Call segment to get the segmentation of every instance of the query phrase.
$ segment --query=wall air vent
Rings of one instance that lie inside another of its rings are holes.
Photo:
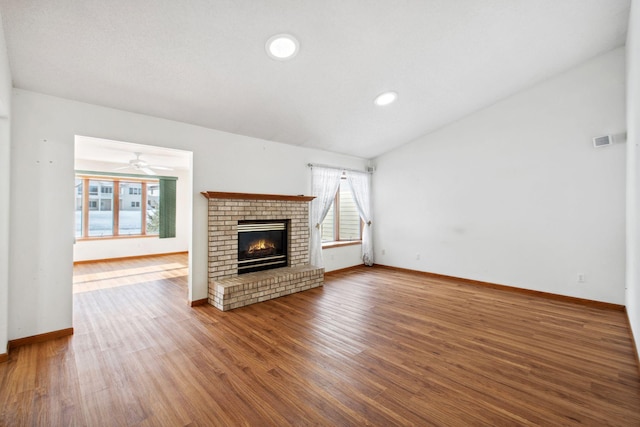
[[[612,135],[604,135],[606,136],[601,136],[593,138],[593,146],[597,148],[612,145],[614,141]]]

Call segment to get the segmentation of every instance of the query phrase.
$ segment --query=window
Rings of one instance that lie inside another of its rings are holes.
[[[76,177],[75,182],[76,193],[75,210],[75,237],[82,237],[82,223],[83,201],[83,180]]]
[[[119,181],[120,188],[127,190],[121,192],[122,196],[120,204],[119,217],[119,235],[138,235],[147,233],[142,233],[143,223],[143,214],[140,201],[142,201],[141,190],[143,185],[149,185],[145,182],[141,182]]]
[[[106,180],[88,180],[88,185],[90,189],[96,189],[95,193],[90,192],[89,199],[89,208],[88,217],[85,225],[88,226],[88,234],[83,233],[82,237],[110,236],[113,235],[113,217],[112,213],[113,205],[113,195],[112,193],[114,182]],[[108,188],[111,189],[111,192],[104,190]]]
[[[148,183],[147,188],[147,195],[146,199],[147,207],[146,211],[147,213],[146,229],[148,234],[158,234],[160,230],[160,218],[159,209],[159,184]]]
[[[76,222],[75,233],[77,238],[90,238],[130,236],[159,235],[157,212],[160,201],[158,194],[159,179],[127,178],[77,175],[75,180],[76,194],[75,212],[76,216]],[[149,188],[155,189],[156,196],[149,196]]]
[[[358,213],[357,209],[350,186],[347,180],[343,177],[333,203],[321,226],[322,240],[323,243],[348,241],[360,241],[362,237],[362,222]]]

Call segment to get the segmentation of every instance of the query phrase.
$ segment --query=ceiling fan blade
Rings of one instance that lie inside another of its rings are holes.
[[[113,170],[135,169],[134,170],[143,172],[148,175],[152,175],[153,176],[158,174],[152,169],[165,170],[173,170],[172,168],[163,166],[150,165],[150,164],[140,158],[143,153],[135,152],[135,159],[129,160],[128,165],[122,166]]]

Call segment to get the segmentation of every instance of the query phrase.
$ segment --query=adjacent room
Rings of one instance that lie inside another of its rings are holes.
[[[640,425],[640,49],[640,6],[637,0],[506,0],[325,2],[245,1],[174,2],[0,0],[0,425],[620,425]]]
[[[74,263],[97,260],[131,257],[146,255],[188,252],[188,237],[190,233],[191,203],[191,153],[187,151],[76,135],[74,139],[75,201],[75,239],[73,259]],[[175,183],[175,193],[166,195],[176,215],[167,216],[172,223],[166,224],[160,221],[161,187],[167,179]]]

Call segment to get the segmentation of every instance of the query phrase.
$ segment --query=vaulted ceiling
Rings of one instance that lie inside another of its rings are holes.
[[[625,43],[630,0],[369,0],[365,1],[345,0],[135,0],[0,0],[0,5],[14,87],[284,143],[371,158],[417,138],[588,59]],[[265,52],[265,43],[273,34],[290,33],[299,40],[300,52],[290,61],[274,61]],[[384,107],[374,106],[373,99],[387,89],[398,92],[397,102]]]

